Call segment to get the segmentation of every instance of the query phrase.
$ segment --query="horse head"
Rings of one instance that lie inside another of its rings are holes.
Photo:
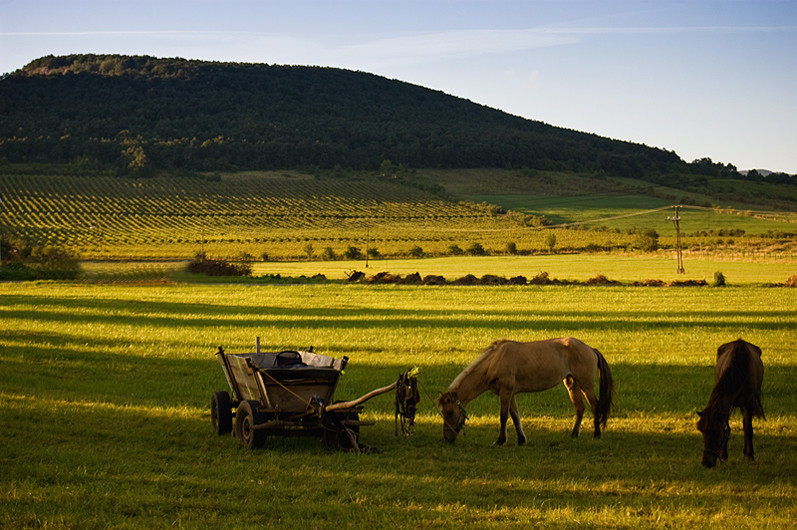
[[[464,426],[467,416],[466,412],[455,392],[447,392],[440,395],[438,401],[444,421],[443,426],[443,434],[446,441],[453,444],[458,434]]]
[[[718,458],[723,461],[727,459],[727,444],[730,434],[730,429],[727,420],[723,421],[719,414],[713,412],[706,409],[698,413],[699,419],[697,423],[697,429],[703,434],[703,448],[702,465],[706,467],[710,468],[715,466]]]

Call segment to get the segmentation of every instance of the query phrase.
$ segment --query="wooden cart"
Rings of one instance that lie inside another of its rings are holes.
[[[216,355],[232,392],[220,391],[214,393],[211,402],[211,419],[214,431],[219,435],[233,433],[244,447],[252,449],[261,447],[269,435],[321,436],[328,446],[359,451],[359,427],[366,424],[359,420],[362,403],[375,396],[402,386],[402,395],[413,395],[404,402],[412,401],[410,424],[414,418],[414,405],[417,401],[416,379],[405,374],[395,383],[372,391],[356,400],[334,403],[333,396],[341,374],[348,361],[347,357],[338,359],[308,351],[260,352],[228,355],[220,346]],[[410,380],[411,388],[401,384],[402,379]],[[397,419],[399,397],[397,392]],[[402,426],[406,418],[402,417]]]

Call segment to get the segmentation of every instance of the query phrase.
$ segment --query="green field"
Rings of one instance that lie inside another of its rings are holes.
[[[0,400],[0,430],[3,434],[0,526],[11,528],[273,527],[339,528],[556,526],[790,528],[797,517],[797,394],[797,308],[793,289],[750,287],[675,289],[620,287],[424,287],[329,284],[309,285],[98,285],[74,283],[32,282],[0,285]],[[208,407],[211,394],[227,386],[213,353],[220,344],[229,352],[252,351],[257,335],[266,350],[314,347],[317,352],[351,358],[335,397],[348,400],[390,382],[409,367],[419,366],[423,395],[414,437],[394,437],[392,397],[379,396],[366,403],[363,418],[377,423],[361,430],[361,442],[382,451],[364,455],[326,451],[316,439],[269,439],[265,449],[252,452],[239,448],[236,439],[211,435]],[[500,336],[529,340],[568,335],[577,337],[605,353],[617,384],[615,407],[602,440],[592,440],[588,428],[577,441],[568,438],[573,412],[563,387],[518,399],[530,443],[518,448],[512,435],[504,448],[491,447],[497,433],[497,398],[485,394],[471,404],[466,432],[453,446],[445,443],[433,399],[481,349]],[[763,402],[767,417],[756,421],[756,463],[743,460],[739,414],[732,416],[729,462],[709,471],[700,466],[701,439],[693,424],[712,387],[713,360],[718,344],[742,337],[762,347],[765,367]]]

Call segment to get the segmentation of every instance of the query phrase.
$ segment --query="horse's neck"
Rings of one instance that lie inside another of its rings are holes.
[[[709,409],[713,410],[715,414],[719,415],[721,419],[727,421],[730,415],[730,410],[731,410],[735,395],[733,394],[722,392],[717,384],[712,392],[709,399]]]
[[[481,374],[475,374],[471,372],[462,377],[458,377],[449,388],[447,391],[455,393],[463,408],[468,403],[489,389],[484,378]]]

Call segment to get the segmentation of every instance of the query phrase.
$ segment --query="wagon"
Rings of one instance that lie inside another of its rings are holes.
[[[232,393],[218,391],[213,394],[211,402],[211,419],[214,432],[219,435],[232,433],[244,447],[251,449],[263,446],[267,436],[320,436],[327,446],[359,451],[359,426],[373,424],[360,421],[361,404],[377,395],[401,388],[402,396],[412,396],[402,399],[402,426],[407,419],[411,425],[414,418],[414,405],[417,401],[416,379],[405,374],[392,384],[372,391],[356,400],[335,403],[333,398],[340,376],[349,361],[347,357],[335,358],[309,351],[294,350],[275,352],[259,352],[259,343],[255,353],[227,354],[220,346],[216,354]],[[399,414],[399,393],[397,392],[397,419]],[[413,401],[412,406],[407,408],[408,401]],[[403,378],[408,383],[400,384]]]

